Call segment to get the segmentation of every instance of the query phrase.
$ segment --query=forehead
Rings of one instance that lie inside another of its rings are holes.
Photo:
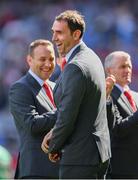
[[[50,45],[37,45],[39,46],[35,47],[34,51],[34,55],[40,54],[44,55],[42,54],[54,54],[54,50],[52,46]]]
[[[55,20],[53,24],[52,29],[54,31],[58,31],[56,32],[61,31],[63,31],[67,29],[69,29],[68,25],[66,21],[62,20],[59,21]]]
[[[115,58],[114,56],[113,65],[113,66],[117,67],[122,66],[132,66],[131,59],[129,57],[123,56],[116,56]]]

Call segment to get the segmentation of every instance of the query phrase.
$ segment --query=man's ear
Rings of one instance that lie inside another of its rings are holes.
[[[32,57],[29,55],[28,54],[26,60],[30,68],[32,61]]]
[[[111,68],[106,68],[105,71],[108,76],[110,76],[112,73]]]
[[[73,36],[75,40],[79,40],[80,39],[81,31],[79,30],[75,30],[73,34]]]

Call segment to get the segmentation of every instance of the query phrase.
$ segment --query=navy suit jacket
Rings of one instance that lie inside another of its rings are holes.
[[[54,90],[54,94],[55,102],[57,106],[57,120],[53,132],[52,139],[50,142],[49,152],[58,152],[62,151],[61,164],[76,165],[94,165],[99,163],[104,162],[110,158],[110,141],[106,113],[106,102],[105,81],[105,77],[103,68],[101,62],[96,54],[83,43],[74,50],[59,79],[56,84]]]
[[[20,147],[16,173],[15,178],[20,178],[24,176],[39,176],[50,177],[54,178],[58,177],[58,165],[50,162],[47,155],[41,149],[41,144],[46,133],[48,133],[55,123],[56,117],[52,112],[54,108],[45,92],[38,82],[28,73],[15,83],[11,87],[9,95],[9,101],[11,112],[14,118],[15,123],[19,134],[20,140]],[[50,82],[53,87],[54,83]],[[49,114],[45,113],[49,111]]]
[[[137,141],[138,135],[138,110],[134,113],[127,99],[123,93],[121,92],[117,86],[114,86],[111,96],[113,101],[112,113],[108,111],[108,119],[111,135],[112,158],[111,159],[111,173],[116,174],[121,174],[138,175],[138,153],[137,155],[138,149],[138,139]],[[132,94],[135,101],[137,108],[138,106],[138,93],[132,91]],[[113,113],[114,113],[114,118],[111,117]]]

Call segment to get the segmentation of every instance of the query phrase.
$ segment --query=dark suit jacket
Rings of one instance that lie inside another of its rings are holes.
[[[103,69],[101,62],[95,53],[90,49],[83,43],[75,49],[70,58],[69,61],[55,86],[54,91],[55,102],[57,106],[58,112],[57,122],[54,128],[52,139],[50,142],[50,147],[49,152],[57,152],[62,151],[61,164],[76,165],[94,165],[107,160],[110,156],[110,142],[107,122],[106,111],[106,106],[105,77]]]
[[[138,149],[138,140],[137,142],[138,134],[138,112],[133,113],[133,111],[128,101],[124,95],[118,88],[117,86],[114,86],[114,88],[111,94],[111,95],[113,102],[113,106],[112,111],[114,114],[114,119],[112,119],[112,113],[108,111],[108,117],[109,125],[111,133],[111,142],[112,152],[111,165],[112,173],[115,174],[119,174],[138,175],[138,153],[137,155]],[[138,108],[138,93],[132,91],[133,96],[137,106]]]
[[[20,137],[20,150],[18,163],[17,165],[16,178],[20,178],[24,176],[48,176],[53,178],[58,177],[58,165],[50,162],[47,155],[41,150],[41,144],[46,133],[48,133],[53,126],[55,122],[56,118],[54,114],[50,113],[53,109],[50,101],[46,95],[37,81],[28,73],[24,77],[19,80],[11,87],[9,95],[9,100],[11,112],[14,118],[15,123]],[[49,111],[50,116],[45,113]]]

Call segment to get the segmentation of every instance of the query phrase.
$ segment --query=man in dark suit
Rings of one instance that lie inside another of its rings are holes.
[[[67,179],[82,179],[92,178],[90,179],[104,178],[108,165],[108,160],[110,157],[110,141],[106,113],[106,100],[105,77],[103,67],[100,60],[96,54],[89,48],[85,44],[82,40],[82,37],[85,30],[85,23],[83,17],[76,11],[67,10],[56,17],[52,27],[53,35],[53,39],[61,56],[65,56],[67,62],[54,89],[54,96],[57,107],[57,121],[52,131],[46,135],[43,141],[42,146],[43,151],[49,153],[49,156],[52,161],[56,161],[57,155],[60,154],[60,178]],[[49,149],[48,147],[48,143],[50,140]]]
[[[131,81],[132,69],[131,57],[128,53],[121,51],[115,51],[107,56],[105,60],[105,69],[108,75],[114,75],[116,82],[114,87],[111,93],[111,97],[113,102],[112,107],[110,112],[109,109],[107,113],[108,115],[108,119],[111,135],[111,151],[112,149],[111,167],[110,178],[121,179],[128,179],[138,178],[138,158],[137,154],[138,150],[138,143],[137,139],[138,135],[138,113],[137,109],[138,105],[138,93],[134,92],[135,91],[130,90],[129,86],[128,86]],[[130,101],[124,92],[127,90],[129,90],[131,95],[133,99]]]
[[[47,155],[43,153],[41,147],[41,143],[43,139],[45,134],[50,131],[54,124],[55,124],[56,116],[53,112],[55,110],[55,106],[46,92],[43,86],[46,82],[48,88],[53,88],[55,84],[48,80],[52,73],[54,69],[55,65],[55,56],[53,47],[52,43],[46,40],[40,39],[31,43],[29,47],[29,54],[26,58],[30,68],[26,75],[20,79],[12,85],[9,95],[9,100],[11,112],[14,118],[15,123],[20,137],[20,145],[19,156],[17,164],[17,168],[15,178],[39,179],[48,178],[48,179],[53,178],[58,178],[58,165],[50,162]]]

